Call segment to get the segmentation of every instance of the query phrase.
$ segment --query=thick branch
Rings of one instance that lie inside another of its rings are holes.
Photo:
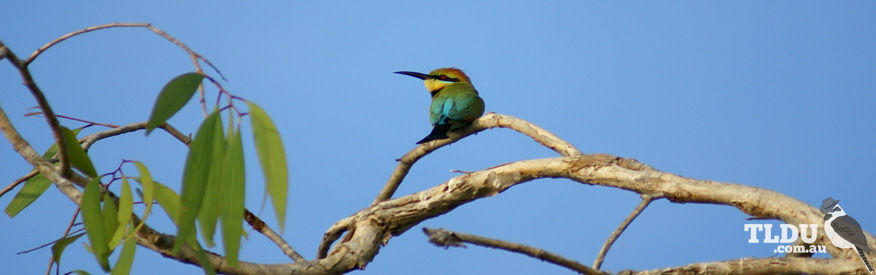
[[[836,258],[830,259],[821,259],[790,257],[782,258],[746,258],[715,262],[697,263],[685,266],[642,271],[623,271],[618,274],[632,275],[671,274],[799,274],[803,273],[808,274],[869,274],[863,266],[860,259],[840,259]]]
[[[453,246],[459,247],[464,242],[487,247],[505,250],[518,253],[559,265],[577,272],[584,274],[607,274],[598,270],[591,268],[573,260],[568,259],[556,254],[537,248],[521,244],[515,243],[468,234],[458,232],[454,232],[443,229],[435,229],[423,228],[424,233],[429,237],[430,242],[438,246],[446,247]]]
[[[516,162],[456,177],[435,187],[413,194],[373,205],[354,214],[349,224],[348,236],[328,253],[320,250],[319,254],[328,256],[321,260],[345,263],[347,268],[362,268],[377,253],[380,244],[385,244],[392,236],[401,234],[422,221],[444,214],[465,203],[498,194],[517,184],[540,178],[567,178],[586,184],[613,187],[631,191],[641,194],[662,194],[672,202],[721,204],[735,207],[747,214],[756,217],[772,217],[790,224],[821,224],[823,217],[817,209],[803,202],[770,190],[742,185],[686,178],[656,170],[635,160],[600,154],[557,158],[539,159]],[[848,258],[857,257],[851,250],[840,250],[830,245],[826,245],[830,253],[836,257]],[[815,243],[825,243],[823,231]],[[870,246],[876,245],[870,236]],[[339,271],[345,271],[342,267],[334,266]],[[324,249],[331,244],[320,244]]]

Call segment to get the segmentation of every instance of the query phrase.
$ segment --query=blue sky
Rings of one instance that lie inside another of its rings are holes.
[[[399,157],[430,131],[427,117],[428,95],[416,79],[391,73],[398,70],[424,71],[453,65],[466,71],[486,102],[486,111],[518,116],[554,132],[586,153],[605,153],[637,159],[658,169],[689,177],[737,183],[775,190],[816,206],[831,195],[868,231],[876,227],[876,217],[870,200],[876,175],[876,77],[875,3],[862,1],[834,2],[577,2],[573,3],[441,2],[264,3],[216,2],[205,4],[152,1],[137,4],[12,1],[4,9],[17,11],[0,17],[0,40],[22,57],[54,38],[84,27],[112,22],[151,22],[211,60],[228,78],[225,88],[262,106],[272,116],[285,142],[290,172],[289,208],[284,236],[304,257],[313,258],[322,234],[331,224],[367,206],[385,182]],[[529,244],[590,264],[606,238],[639,202],[636,193],[561,180],[540,180],[517,186],[500,195],[467,204],[446,215],[431,219],[389,242],[361,274],[535,273],[562,274],[568,271],[524,256],[486,248],[442,249],[429,245],[419,227],[439,227]],[[75,37],[47,51],[30,68],[58,114],[116,124],[145,121],[160,88],[175,75],[194,70],[185,52],[144,29],[112,29]],[[602,266],[607,270],[646,269],[744,257],[772,257],[774,245],[747,244],[746,217],[734,207],[654,201],[617,241]],[[455,176],[450,170],[478,170],[513,161],[557,156],[525,137],[503,128],[474,135],[429,155],[414,166],[396,196],[421,191]],[[47,249],[20,255],[14,254],[60,237],[76,206],[53,188],[16,218],[0,217],[0,255],[9,274],[44,273],[51,252]],[[113,170],[122,158],[144,161],[158,180],[178,189],[186,148],[160,131],[148,137],[136,133],[97,143],[89,153],[101,173]],[[34,147],[44,151],[53,141],[43,119],[23,116],[36,103],[21,85],[17,74],[5,60],[0,67],[0,105]],[[165,259],[152,251],[138,248],[133,274],[196,273],[198,268]],[[241,251],[243,260],[267,263],[288,262],[281,252],[258,234],[250,234]],[[0,182],[4,186],[28,171],[28,165],[7,146],[0,146]],[[247,207],[259,213],[262,196],[261,176],[254,154],[247,154]],[[65,252],[61,270],[100,270],[78,241]],[[203,116],[194,101],[169,121],[184,132],[193,133]],[[154,226],[165,232],[174,232],[167,220],[155,215]],[[277,228],[269,206],[260,215]],[[79,123],[63,120],[64,126],[79,127]],[[4,208],[12,194],[0,198]]]

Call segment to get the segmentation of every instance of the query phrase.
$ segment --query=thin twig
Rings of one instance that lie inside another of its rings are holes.
[[[35,98],[40,108],[43,112],[58,146],[58,155],[60,162],[60,169],[63,175],[68,175],[73,173],[70,167],[67,150],[58,120],[50,106],[44,94],[37,85],[27,67],[27,63],[22,62],[19,58],[0,41],[0,51],[5,51],[5,56],[19,72],[25,85]]]
[[[255,230],[259,232],[273,242],[291,259],[295,262],[304,262],[307,260],[298,253],[278,234],[266,225],[264,221],[245,208],[244,218],[247,223]]]
[[[61,118],[75,121],[85,123],[89,125],[95,125],[102,126],[110,128],[115,128],[119,127],[119,126],[112,124],[96,122],[68,116],[57,114],[55,115],[60,118]],[[40,112],[31,112],[26,114],[24,115],[26,116],[30,116],[41,115],[44,113]]]
[[[139,122],[121,126],[108,130],[91,134],[85,137],[80,140],[82,146],[84,150],[87,150],[96,142],[103,139],[127,133],[145,129],[147,122]],[[169,124],[165,123],[158,127],[164,130],[179,141],[187,145],[191,142],[191,139]]]
[[[75,223],[75,221],[81,209],[77,207],[71,220],[61,237],[57,240],[55,242],[62,239],[66,238],[70,232],[71,229]],[[52,264],[53,266],[54,260],[54,256],[53,254],[50,258],[49,264],[46,273],[46,275],[50,275]]]
[[[13,189],[18,185],[26,181],[40,173],[36,170],[32,170],[32,171],[11,183],[11,184],[1,190],[0,191],[0,197],[1,197]]]
[[[44,244],[43,244],[33,248],[22,251],[16,252],[16,254],[26,254],[54,244],[61,239],[57,239]],[[77,229],[74,233],[83,231],[85,229],[83,228],[81,229]]]
[[[296,263],[304,262],[308,261],[293,249],[287,242],[269,227],[259,218],[248,210],[245,209],[244,218],[249,225],[255,230],[259,232],[270,240],[274,242],[277,246],[281,248],[286,255]]]
[[[598,269],[600,268],[605,256],[612,245],[622,233],[631,223],[652,201],[663,197],[662,193],[653,193],[649,194],[642,194],[640,203],[609,237],[600,250],[593,264],[594,268]]]
[[[457,141],[467,136],[492,128],[507,128],[521,133],[530,137],[535,141],[553,150],[562,156],[582,155],[580,151],[572,145],[558,137],[549,131],[522,119],[507,115],[492,113],[488,113],[475,121],[468,127],[458,132],[453,132],[449,133],[450,138],[422,144],[416,147],[397,160],[399,162],[384,187],[371,204],[373,205],[388,200],[395,192],[414,163],[426,155],[439,148]]]
[[[193,62],[195,68],[198,73],[205,75],[198,61],[202,61],[210,67],[224,80],[226,79],[219,69],[207,59],[202,56],[191,49],[183,43],[162,30],[151,25],[151,23],[111,23],[107,24],[89,27],[66,34],[38,48],[23,64],[26,66],[35,60],[38,56],[51,47],[61,42],[74,36],[98,30],[112,28],[130,28],[135,27],[145,28],[157,34],[181,48],[188,53]],[[202,85],[199,85],[199,92],[201,105],[205,116],[208,114],[206,106],[204,90]]]
[[[583,274],[608,274],[586,266],[578,262],[544,250],[527,245],[462,233],[441,229],[435,229],[423,228],[423,232],[429,237],[429,241],[438,246],[447,247],[453,246],[458,247],[462,246],[462,242],[519,253],[564,267]]]

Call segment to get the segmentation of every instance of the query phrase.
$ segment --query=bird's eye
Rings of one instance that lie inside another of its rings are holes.
[[[446,75],[442,75],[438,78],[441,80],[448,80],[448,77]]]
[[[836,207],[832,210],[837,211],[841,210],[840,209],[840,207]]]

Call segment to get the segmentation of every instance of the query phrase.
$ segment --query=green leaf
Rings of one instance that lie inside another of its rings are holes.
[[[99,178],[94,178],[87,184],[82,196],[81,205],[82,218],[89,240],[92,253],[96,256],[98,262],[105,272],[109,272],[110,268],[108,260],[109,253],[109,249],[107,245],[107,237],[105,229],[105,225],[101,214],[100,201],[101,194]]]
[[[118,223],[118,209],[115,204],[112,198],[109,194],[109,192],[104,193],[102,212],[101,212],[104,225],[105,232],[108,236],[107,240],[107,244],[109,248],[111,254],[116,245],[110,243],[113,233],[120,227]]]
[[[177,240],[174,244],[173,249],[173,253],[178,253],[180,245],[185,242],[190,238],[194,238],[195,226],[194,222],[200,212],[200,209],[203,203],[204,195],[211,170],[212,159],[214,154],[214,144],[216,129],[221,127],[221,122],[218,110],[213,112],[203,121],[190,145],[190,149],[184,167],[181,197],[181,205],[177,227]]]
[[[50,146],[42,156],[44,159],[49,160],[56,155],[58,150],[57,145],[57,143],[55,143]],[[72,130],[74,136],[77,136],[78,134],[83,128],[77,128]]]
[[[278,132],[271,119],[262,109],[252,102],[247,102],[252,125],[252,130],[255,144],[266,182],[266,192],[270,195],[281,233],[284,228],[285,223],[286,201],[288,189],[288,177],[284,146]]]
[[[153,203],[155,191],[154,184],[150,173],[143,163],[137,161],[132,162],[136,165],[140,174],[139,181],[143,191],[142,192],[143,203],[145,204],[145,209],[143,215],[142,215],[140,224],[135,228],[133,232],[137,232],[143,225],[147,219],[150,214]]]
[[[53,144],[52,144],[43,155],[42,157],[47,160],[51,159],[55,154],[57,154],[58,149],[57,147],[57,143]],[[74,134],[78,134],[79,131],[81,131],[81,128],[79,129],[72,130],[74,131]]]
[[[146,135],[156,128],[164,123],[184,106],[191,98],[200,84],[204,76],[198,73],[190,72],[177,76],[166,84],[161,91],[154,105],[146,126]]]
[[[66,247],[70,244],[74,242],[86,233],[80,233],[75,235],[74,235],[63,238],[57,241],[51,248],[54,261],[59,265],[60,265],[61,256]]]
[[[59,126],[63,135],[64,142],[67,149],[68,158],[72,166],[89,177],[96,177],[97,173],[91,161],[79,143],[74,132],[62,126]]]
[[[196,255],[198,262],[201,266],[205,274],[211,275],[215,275],[216,273],[212,265],[206,255],[203,249],[196,243],[190,242]]]
[[[209,172],[206,184],[202,206],[198,217],[199,227],[203,238],[207,246],[211,247],[215,246],[214,238],[217,222],[219,215],[219,208],[222,203],[221,196],[224,186],[221,176],[223,160],[226,148],[221,117],[217,122],[214,128],[212,144],[212,155],[209,166]]]
[[[240,240],[243,229],[242,224],[244,211],[245,185],[245,171],[242,142],[239,128],[236,129],[232,128],[227,139],[228,144],[228,148],[224,157],[224,161],[222,173],[222,182],[226,188],[222,191],[221,218],[223,242],[226,258],[230,266],[237,266],[238,254],[240,246]]]
[[[133,212],[133,195],[129,184],[126,178],[122,178],[122,182],[121,195],[119,201],[119,205],[117,217],[117,228],[109,241],[108,246],[112,248],[116,246],[121,240],[124,234]]]
[[[128,238],[125,242],[123,246],[122,251],[119,256],[112,270],[111,274],[116,275],[129,274],[133,261],[135,252],[136,244],[136,238]]]
[[[23,186],[8,205],[5,210],[5,213],[11,218],[17,215],[22,210],[32,203],[44,193],[51,184],[50,180],[41,174],[37,174],[26,181]]]
[[[157,182],[154,182],[155,192],[155,199],[164,211],[173,222],[178,225],[178,215],[180,211],[180,198],[178,194],[171,189]]]
[[[91,274],[83,270],[75,270],[68,273],[76,273],[78,275],[89,275]]]

